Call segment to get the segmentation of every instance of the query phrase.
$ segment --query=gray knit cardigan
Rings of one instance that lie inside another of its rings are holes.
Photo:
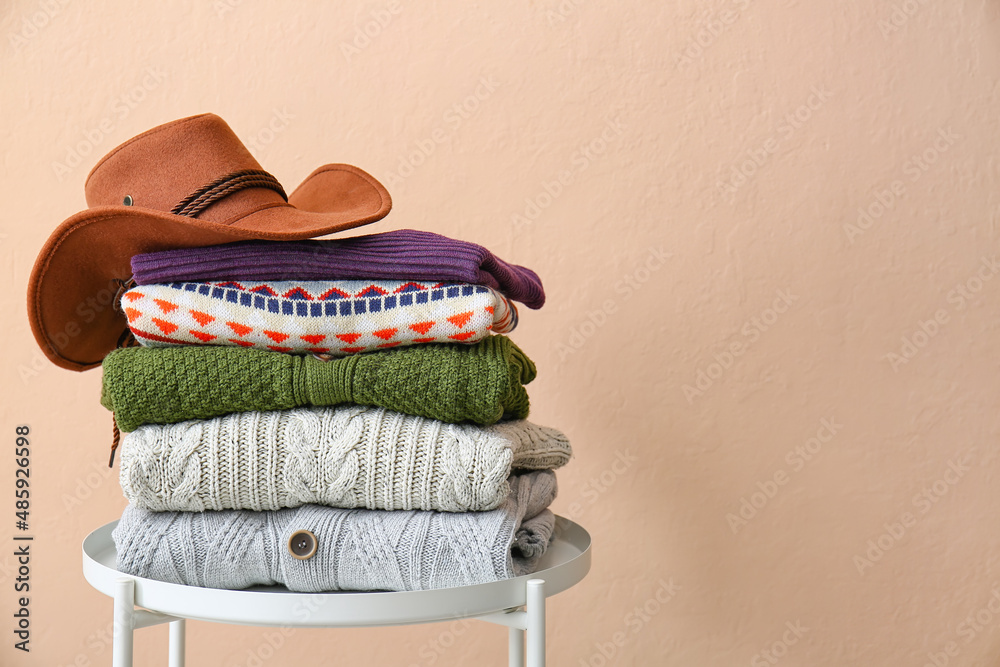
[[[297,593],[342,590],[424,590],[485,583],[531,573],[549,544],[554,528],[554,516],[547,508],[556,495],[555,475],[550,471],[537,471],[511,477],[511,493],[500,508],[486,512],[450,513],[419,511],[350,510],[312,505],[266,512],[232,510],[197,512],[153,512],[128,506],[112,535],[117,548],[117,568],[123,573],[167,582],[212,588],[241,589],[257,585],[282,585]],[[314,533],[318,547],[313,557],[301,561],[292,556],[287,545],[292,534],[303,529]]]

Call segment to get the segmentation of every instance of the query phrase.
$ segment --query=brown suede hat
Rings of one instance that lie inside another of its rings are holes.
[[[332,164],[317,168],[288,198],[275,178],[264,171],[222,118],[210,113],[163,124],[126,142],[101,159],[88,176],[85,187],[88,209],[67,219],[53,232],[36,259],[28,284],[28,315],[32,331],[44,354],[59,367],[80,371],[100,365],[105,355],[116,347],[127,330],[127,320],[116,304],[122,287],[131,277],[130,258],[136,254],[174,248],[214,245],[249,239],[296,240],[312,238],[374,222],[388,214],[392,202],[386,189],[368,173],[350,165]]]

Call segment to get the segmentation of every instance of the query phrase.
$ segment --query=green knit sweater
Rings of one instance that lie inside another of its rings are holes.
[[[286,409],[298,406],[326,406],[344,403],[379,406],[401,412],[453,423],[469,420],[485,426],[505,418],[525,419],[530,409],[524,385],[536,377],[535,364],[508,338],[495,334],[473,345],[451,344],[426,344],[329,360],[260,350],[214,346],[124,348],[113,351],[104,358],[101,404],[113,411],[120,431],[131,431],[144,423],[171,423],[245,411]]]

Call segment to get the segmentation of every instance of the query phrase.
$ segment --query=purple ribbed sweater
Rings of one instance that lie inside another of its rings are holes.
[[[457,281],[488,286],[535,310],[544,304],[545,296],[540,279],[531,269],[505,262],[480,245],[418,230],[399,230],[344,239],[311,241],[249,241],[199,248],[178,249],[135,255],[131,261],[134,280],[139,285],[194,281],[227,280],[327,280],[356,279]]]

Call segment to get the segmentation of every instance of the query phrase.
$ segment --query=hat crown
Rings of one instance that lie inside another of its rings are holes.
[[[224,120],[215,114],[202,114],[165,124],[139,135],[120,145],[102,158],[89,174],[85,186],[86,199],[89,207],[123,204],[169,212],[185,198],[214,181],[236,172],[263,169]],[[240,190],[210,205],[196,215],[200,219],[222,223],[263,207],[285,204],[285,200],[279,193],[267,188],[255,187]]]

